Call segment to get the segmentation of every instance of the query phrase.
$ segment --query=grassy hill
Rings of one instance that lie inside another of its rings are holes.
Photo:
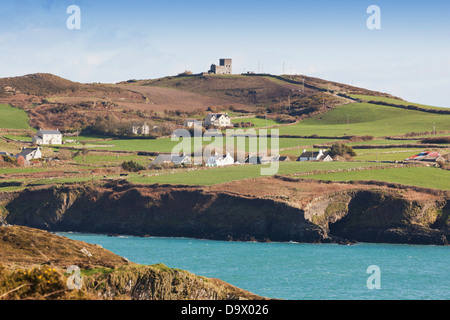
[[[303,121],[298,124],[290,126],[279,127],[280,134],[287,135],[309,135],[316,134],[320,136],[331,136],[354,135],[360,136],[369,135],[377,137],[396,135],[400,135],[412,132],[432,132],[435,125],[437,131],[445,131],[450,130],[450,115],[443,115],[403,109],[388,106],[376,105],[365,103],[356,103],[339,106],[328,112]]]

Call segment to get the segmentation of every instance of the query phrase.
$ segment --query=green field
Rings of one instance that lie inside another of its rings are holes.
[[[131,152],[142,151],[164,153],[168,153],[172,152],[173,148],[179,144],[183,140],[175,141],[171,141],[171,138],[166,138],[162,139],[125,139],[97,141],[87,144],[85,148],[99,150],[122,151],[129,151]],[[300,149],[317,144],[322,144],[336,141],[336,139],[324,139],[302,138],[279,138],[279,149],[299,148]],[[257,145],[261,141],[246,137],[245,140],[245,151],[248,152],[250,141]],[[215,138],[210,138],[210,141],[204,139],[203,144],[205,146],[211,145],[215,142]],[[194,150],[194,139],[190,137],[190,142],[192,153]],[[226,143],[226,139],[222,138],[221,140],[217,140],[219,145],[222,140],[222,144],[225,148]],[[272,139],[268,136],[267,143],[270,149]],[[67,144],[67,146],[72,146],[81,147],[81,144]],[[237,145],[237,137],[233,140],[236,147]]]
[[[29,123],[29,119],[26,113],[21,109],[10,106],[11,105],[0,104],[0,128],[11,129],[30,129]]]
[[[307,136],[315,134],[322,136],[332,136],[355,135],[361,136],[368,135],[376,137],[400,135],[412,132],[432,132],[435,124],[437,131],[450,130],[450,115],[436,114],[365,103],[356,103],[339,106],[324,114],[303,121],[295,125],[278,127],[281,135],[298,135]]]
[[[90,165],[97,165],[106,166],[110,165],[115,166],[119,165],[125,161],[134,161],[146,166],[150,165],[151,161],[149,157],[140,156],[134,155],[99,155],[92,153],[85,156],[84,161],[82,155],[75,156],[73,160],[79,163]]]
[[[0,168],[0,175],[3,174],[25,173],[37,173],[42,172],[48,170],[48,169],[40,167],[30,167],[22,168],[18,167],[14,167],[12,168]]]
[[[372,170],[333,173],[308,176],[308,178],[316,179],[320,180],[341,181],[375,180],[422,187],[445,190],[450,190],[450,171],[431,167],[407,167],[405,168],[388,168]]]
[[[180,173],[168,173],[156,176],[142,177],[135,177],[129,178],[130,182],[145,184],[151,184],[155,183],[166,184],[204,185],[211,185],[250,178],[256,178],[261,177],[261,168],[268,168],[268,165],[238,165],[231,166],[179,172]],[[310,172],[320,170],[343,170],[350,169],[373,166],[386,166],[386,164],[381,164],[362,162],[298,162],[294,161],[292,162],[280,163],[278,173],[283,175]]]
[[[389,140],[379,139],[375,139],[373,140],[345,143],[350,146],[370,145],[396,145],[409,144],[413,144],[420,143],[420,140]]]
[[[255,128],[260,127],[264,127],[280,125],[281,124],[276,121],[271,119],[262,119],[254,117],[255,118],[242,118],[234,119],[233,118],[232,123],[239,123],[244,122],[244,123],[248,122],[253,123]]]
[[[391,98],[375,96],[361,95],[356,95],[352,94],[351,97],[364,101],[376,101],[388,103],[393,104],[408,106],[410,105],[420,107],[426,109],[442,109],[446,110],[447,108],[438,107],[420,104]]]
[[[369,149],[364,153],[358,153],[358,151],[356,156],[352,158],[356,161],[402,161],[409,157],[415,155],[422,150],[412,151],[407,151],[403,152],[399,151],[395,151],[387,152],[382,149]]]
[[[32,137],[27,136],[23,135],[18,135],[6,134],[8,135],[4,135],[4,137],[12,140],[19,141],[23,141],[30,142],[32,141]]]

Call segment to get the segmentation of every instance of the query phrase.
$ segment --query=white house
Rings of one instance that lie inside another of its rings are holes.
[[[33,138],[32,141],[34,144],[41,145],[61,145],[62,143],[62,133],[58,130],[44,130],[40,129]]]
[[[192,162],[189,156],[185,155],[179,156],[180,155],[164,154],[159,154],[154,160],[151,165],[172,164],[176,165],[191,164]]]
[[[216,154],[208,158],[206,165],[207,166],[221,166],[232,165],[236,162],[234,162],[234,158],[228,153],[225,155],[219,155],[217,152]]]
[[[221,127],[225,127],[232,126],[231,122],[231,118],[225,113],[224,115],[223,113],[217,114],[212,113],[207,115],[204,121],[205,128],[206,127],[210,126]]]
[[[38,159],[42,158],[42,153],[39,147],[35,148],[31,148],[29,149],[25,147],[24,147],[22,151],[19,154],[15,155],[15,159],[16,157],[17,159],[22,156],[23,156],[25,160],[29,161],[34,159]]]
[[[333,160],[330,155],[329,151],[323,150],[322,149],[316,152],[312,151],[308,151],[304,148],[303,152],[297,160],[298,161],[323,161],[328,162],[333,161]]]

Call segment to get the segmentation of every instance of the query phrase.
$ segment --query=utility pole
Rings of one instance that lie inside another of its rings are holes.
[[[349,130],[349,116],[351,115],[347,114],[347,130]]]
[[[433,132],[434,138],[436,135],[436,125],[437,124],[433,123]]]

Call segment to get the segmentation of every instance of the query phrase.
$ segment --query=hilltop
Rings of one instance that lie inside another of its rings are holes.
[[[151,122],[163,122],[174,125],[180,125],[186,117],[204,117],[208,111],[219,112],[225,111],[232,112],[269,114],[269,116],[286,115],[292,119],[308,117],[326,112],[337,106],[355,101],[345,94],[356,94],[394,98],[390,95],[315,78],[300,76],[295,77],[247,74],[243,75],[183,75],[145,80],[131,80],[113,84],[84,84],[68,80],[51,74],[40,73],[16,77],[0,79],[0,102],[22,108],[30,118],[29,125],[35,128],[43,127],[58,128],[64,131],[71,131],[88,128],[94,124],[97,118],[114,117],[120,121]]]

